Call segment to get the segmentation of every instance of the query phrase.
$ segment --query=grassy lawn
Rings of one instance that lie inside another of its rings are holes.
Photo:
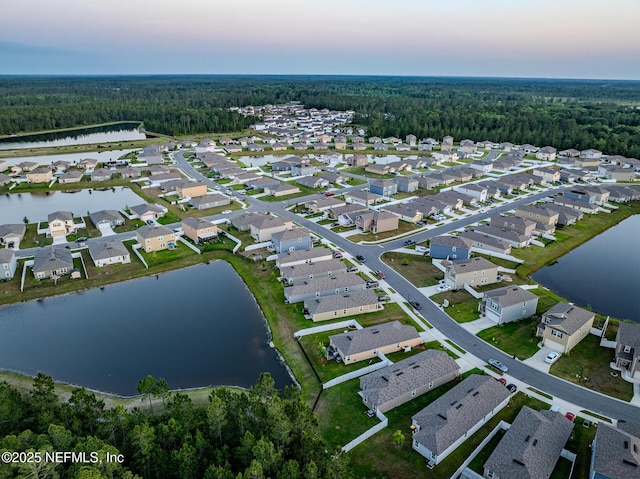
[[[365,171],[365,167],[359,167],[355,168],[350,168],[343,170],[343,171],[357,175],[363,176],[375,179],[391,179],[395,177],[395,175],[391,174],[382,175]]]
[[[350,236],[346,239],[356,243],[362,241],[375,241],[382,240],[405,234],[415,231],[420,228],[419,226],[414,224],[403,221],[398,221],[399,224],[397,229],[376,234],[370,233],[363,233]]]
[[[520,264],[515,262],[485,254],[474,253],[474,256],[482,257],[486,259],[496,265],[499,266],[510,269],[516,269]]]
[[[363,185],[367,183],[367,181],[356,178],[349,177],[347,184],[350,186],[358,186]]]
[[[36,223],[31,223],[26,226],[25,234],[20,244],[20,248],[25,249],[32,248],[40,246],[47,246],[53,243],[53,238],[47,238],[45,234],[37,234],[38,224]],[[46,223],[43,223],[42,226],[47,227]]]
[[[551,368],[550,373],[574,383],[582,385],[586,388],[628,401],[633,397],[633,386],[619,377],[613,377],[609,364],[614,356],[614,349],[599,347],[599,338],[593,335],[589,335],[584,339],[568,354],[563,354]]]
[[[332,231],[336,233],[341,233],[355,230],[356,228],[356,226],[338,226],[334,228],[331,228]]]
[[[486,445],[476,456],[470,463],[468,467],[472,470],[482,475],[484,471],[484,465],[486,461],[487,461],[498,444],[504,436],[507,431],[500,429],[494,436]]]
[[[135,231],[146,224],[142,220],[136,219],[131,220],[125,219],[125,223],[121,226],[113,228],[114,232],[118,233],[122,233],[126,232]]]
[[[446,313],[453,318],[456,322],[461,323],[472,321],[479,318],[478,306],[479,300],[475,298],[465,290],[461,290],[459,291],[447,291],[435,295],[430,298],[435,302],[441,304],[442,304],[446,298],[449,302],[449,307],[446,308]]]
[[[388,252],[383,255],[382,259],[385,263],[396,271],[417,287],[424,287],[438,284],[438,281],[444,277],[444,273],[432,264],[430,257],[411,255],[400,253]],[[402,264],[405,259],[407,264]]]
[[[294,194],[283,196],[276,197],[274,196],[264,196],[259,199],[267,202],[274,202],[285,201],[307,196],[319,193],[321,190],[314,189],[303,185],[295,184],[300,190],[299,192]]]
[[[534,355],[539,349],[537,345],[540,339],[535,336],[535,333],[538,321],[534,319],[524,319],[518,321],[506,323],[500,326],[496,326],[479,332],[477,336],[500,349],[510,355],[515,355],[521,360],[526,359]]]

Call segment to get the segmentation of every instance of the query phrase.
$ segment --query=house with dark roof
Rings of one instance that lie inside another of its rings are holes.
[[[524,405],[484,465],[484,477],[490,479],[549,479],[562,452],[566,443],[571,435],[574,423],[558,412],[548,410],[536,411]]]
[[[458,236],[446,235],[441,235],[431,239],[430,244],[430,250],[429,254],[432,258],[441,259],[450,259],[454,260],[459,259],[467,259],[470,257],[471,247],[470,243],[464,238]]]
[[[378,325],[330,336],[330,346],[341,358],[344,364],[350,364],[360,361],[377,357],[379,353],[386,354],[417,346],[422,342],[421,338],[414,326],[404,325],[398,321],[393,321]]]
[[[304,314],[314,322],[323,321],[373,312],[379,311],[383,309],[382,303],[378,301],[376,293],[372,290],[365,290],[314,298],[309,298],[304,301]]]
[[[268,215],[254,216],[249,226],[250,226],[251,236],[258,242],[262,242],[271,241],[272,234],[284,231],[285,230],[294,228],[290,217],[286,216],[279,217]]]
[[[304,206],[314,213],[324,212],[329,210],[334,207],[345,206],[346,204],[345,200],[338,199],[334,197],[323,197],[307,201]]]
[[[173,244],[175,244],[176,238],[175,232],[169,227],[162,225],[145,225],[137,230],[136,235],[138,243],[146,253],[154,252],[167,249]]]
[[[35,253],[33,262],[32,271],[36,279],[51,278],[55,276],[62,276],[70,273],[73,268],[73,260],[71,251],[63,247],[53,247],[37,249]]]
[[[445,284],[449,285],[453,290],[458,290],[463,288],[465,284],[471,287],[481,286],[498,282],[498,267],[481,256],[466,259],[447,261],[444,278]]]
[[[397,194],[398,189],[398,185],[396,182],[389,180],[372,180],[369,184],[369,189],[370,193],[379,195],[387,197]]]
[[[412,223],[417,223],[423,219],[423,215],[416,207],[413,203],[410,202],[406,203],[395,203],[388,205],[380,207],[380,211],[386,211],[395,215],[401,220]]]
[[[635,324],[620,322],[618,331],[616,337],[615,362],[616,367],[627,372],[631,378],[640,378],[640,324]]]
[[[583,339],[588,335],[595,319],[595,313],[568,303],[560,302],[554,306],[542,315],[542,319],[537,328],[536,335],[542,338],[543,344],[553,350],[562,353],[568,353]]]
[[[285,297],[288,303],[294,303],[301,302],[307,299],[333,295],[336,294],[345,294],[357,291],[362,291],[366,289],[366,284],[364,280],[355,274],[342,274],[340,275],[321,277],[310,279],[291,287],[285,287],[284,292]]]
[[[640,479],[640,422],[625,422],[619,421],[616,427],[605,422],[599,423],[591,449],[592,455],[589,479]]]
[[[26,230],[26,226],[23,222],[22,224],[6,224],[0,225],[0,245],[7,245],[10,243],[14,243],[13,247],[16,248],[25,235]]]
[[[281,253],[276,256],[276,267],[281,268],[298,265],[314,263],[333,259],[333,253],[330,249],[322,247],[312,248],[308,250],[301,250]]]
[[[215,193],[207,194],[203,196],[194,197],[189,200],[189,204],[196,209],[201,210],[227,205],[229,205],[231,202],[230,198],[221,194]]]
[[[450,356],[443,351],[429,349],[361,377],[360,378],[360,394],[364,404],[368,406],[371,410],[385,412],[446,383],[459,377],[460,367]]]
[[[412,417],[412,427],[413,433],[412,448],[427,459],[430,465],[436,465],[449,455],[486,423],[508,403],[510,396],[509,390],[493,378],[489,376],[483,376],[472,374]]]
[[[17,267],[17,259],[15,253],[13,249],[4,248],[0,250],[0,280],[8,280],[14,277]]]
[[[411,177],[400,176],[396,176],[393,181],[397,184],[397,191],[410,193],[418,190],[419,186],[419,182],[417,178]]]
[[[364,232],[370,232],[375,234],[398,229],[398,224],[399,218],[390,212],[383,210],[379,211],[366,211],[356,215],[355,225]]]
[[[296,228],[292,229],[286,229],[282,231],[273,233],[271,236],[273,247],[276,253],[281,253],[286,251],[307,250],[311,248],[311,236],[308,230],[304,228]]]
[[[232,218],[231,221],[232,226],[241,231],[247,231],[251,230],[251,225],[258,224],[262,222],[271,216],[267,214],[259,212],[251,212],[246,214]]]
[[[375,204],[383,200],[382,196],[375,194],[362,190],[354,190],[345,194],[344,197],[347,202],[359,203],[365,205],[370,205]]]
[[[535,315],[538,302],[538,296],[516,285],[510,285],[504,287],[485,292],[479,305],[479,310],[480,314],[499,324],[515,321]]]
[[[511,254],[512,245],[500,239],[475,231],[470,230],[466,230],[458,236],[468,241],[472,249],[476,251],[482,251],[497,252],[503,254]]]
[[[217,225],[202,218],[197,218],[189,217],[182,220],[182,227],[184,235],[192,240],[195,244],[200,244],[218,239],[218,230]]]
[[[346,273],[347,265],[339,259],[332,258],[325,261],[321,261],[308,263],[306,262],[294,265],[280,267],[280,274],[287,286],[291,286],[302,283],[307,280],[322,277],[328,277]]]
[[[95,241],[89,243],[89,253],[96,267],[103,267],[108,265],[117,263],[124,264],[130,262],[130,253],[129,251],[120,240],[109,240],[107,241]]]
[[[101,225],[105,225],[111,228],[123,225],[125,221],[121,214],[115,210],[100,210],[90,214],[90,218],[92,222],[96,227],[96,228],[100,229]]]
[[[161,217],[165,215],[166,211],[165,209],[155,204],[142,203],[142,204],[131,206],[130,210],[133,216],[143,221],[156,220]]]

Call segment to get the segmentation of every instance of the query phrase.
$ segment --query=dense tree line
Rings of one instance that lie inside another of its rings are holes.
[[[351,478],[345,456],[329,450],[319,434],[316,419],[295,388],[288,388],[281,393],[275,390],[271,376],[265,373],[249,392],[221,388],[211,393],[207,406],[194,406],[187,395],[180,393],[169,394],[165,382],[149,377],[140,382],[139,391],[156,401],[155,414],[152,409],[127,411],[121,406],[108,409],[103,401],[84,389],[75,389],[66,402],[60,402],[55,394],[52,379],[42,373],[37,376],[29,393],[22,395],[5,382],[0,382],[0,453],[31,453],[31,459],[48,451],[85,452],[86,461],[82,463],[69,461],[62,464],[39,462],[17,462],[10,465],[0,463],[0,478],[36,477],[40,478],[115,479],[155,478],[160,479],[244,479]],[[121,454],[124,462],[106,460],[107,452],[114,458]]]
[[[403,136],[412,133],[419,137],[452,135],[457,139],[504,141],[580,149],[597,148],[607,153],[640,157],[640,82],[627,81],[499,79],[303,76],[143,76],[137,77],[0,77],[0,134],[6,134],[85,125],[108,121],[143,120],[148,130],[173,135],[207,132],[238,131],[255,120],[228,111],[228,107],[299,101],[310,107],[356,110],[356,123],[367,126],[370,136]]]

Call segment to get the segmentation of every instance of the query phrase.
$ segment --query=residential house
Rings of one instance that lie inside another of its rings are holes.
[[[444,149],[441,151],[432,153],[432,157],[438,161],[443,162],[453,162],[458,161],[459,157],[457,152],[445,150]],[[444,142],[442,146],[444,147]]]
[[[370,290],[351,292],[346,294],[342,293],[333,295],[315,298],[309,298],[304,301],[304,314],[310,318],[314,322],[330,320],[348,316],[353,316],[366,313],[379,311],[383,309],[382,303],[378,301],[376,292]]]
[[[428,175],[424,175],[418,178],[420,188],[429,189],[433,189],[444,184],[444,181],[439,177],[432,176]]]
[[[398,176],[393,180],[397,186],[396,189],[397,191],[411,193],[418,190],[419,186],[419,179],[412,177]]]
[[[482,174],[486,174],[491,172],[492,171],[494,166],[493,162],[486,160],[485,160],[479,159],[481,160],[476,160],[469,164],[469,167],[475,169],[479,170]]]
[[[316,189],[319,188],[326,188],[329,186],[329,182],[321,177],[311,176],[304,176],[297,179],[296,183],[307,187]]]
[[[533,316],[536,312],[538,301],[538,296],[516,285],[512,285],[485,292],[479,305],[479,310],[481,314],[500,325],[506,323]]]
[[[468,242],[468,243],[474,251],[485,252],[495,252],[509,255],[513,246],[505,241],[476,231],[469,230],[465,230],[458,236]]]
[[[461,259],[466,259],[470,258],[471,246],[467,240],[459,236],[441,235],[431,239],[430,244],[430,257],[438,259],[450,259],[454,260]]]
[[[537,167],[532,170],[532,175],[541,177],[544,183],[555,183],[561,180],[561,175],[560,171],[550,167]]]
[[[104,168],[100,168],[93,170],[93,171],[90,176],[92,182],[93,181],[105,181],[110,180],[112,175],[112,171],[110,169]]]
[[[398,189],[398,185],[396,182],[389,180],[372,180],[369,184],[369,189],[370,193],[375,194],[382,196],[387,197],[397,194]]]
[[[602,158],[602,152],[598,150],[594,149],[589,149],[581,151],[580,155],[582,158],[593,159],[598,159]]]
[[[136,179],[141,177],[141,172],[139,168],[130,167],[126,167],[119,170],[120,174],[121,174],[122,178],[129,179]]]
[[[458,149],[458,152],[463,154],[464,155],[474,154],[477,153],[478,148],[475,143],[471,140],[462,140]]]
[[[560,181],[567,183],[575,183],[579,178],[580,180],[580,174],[574,170],[566,169],[561,169],[560,171],[559,169],[560,177]]]
[[[410,202],[405,204],[401,203],[397,203],[381,207],[379,211],[386,211],[395,215],[401,220],[412,223],[417,223],[423,219],[423,215],[416,207],[413,203]]]
[[[287,229],[283,231],[273,233],[271,236],[273,247],[276,253],[281,253],[286,251],[307,250],[312,247],[311,236],[308,230],[301,228],[296,228],[292,229]]]
[[[443,139],[441,143],[441,151],[451,151],[453,148],[453,142],[454,140],[452,136],[446,135]]]
[[[606,179],[613,180],[620,182],[629,182],[634,181],[635,177],[635,170],[632,168],[626,168],[621,166],[615,165],[599,165],[598,173]]]
[[[524,405],[506,432],[485,463],[483,477],[490,479],[526,478],[531,479],[549,479],[571,435],[574,423],[559,412],[550,410],[536,411]]]
[[[232,202],[229,197],[219,194],[214,193],[190,199],[189,204],[196,209],[201,210],[227,205],[228,205]]]
[[[345,201],[337,199],[334,197],[325,197],[307,201],[304,206],[313,213],[325,212],[334,207],[344,206],[346,205]]]
[[[481,202],[485,202],[488,198],[488,192],[487,188],[474,183],[470,183],[462,185],[456,186],[455,185],[454,190],[455,191],[462,194]]]
[[[580,151],[579,151],[575,149],[567,149],[559,152],[559,155],[565,157],[577,157],[580,155]]]
[[[530,237],[535,230],[536,226],[535,222],[518,216],[494,215],[490,217],[490,226],[498,228],[504,228],[512,230],[522,235]]]
[[[543,344],[547,347],[561,353],[568,353],[583,339],[588,335],[595,319],[595,313],[571,304],[560,302],[543,314],[542,319],[537,328],[536,335],[542,337]]]
[[[15,274],[17,267],[17,258],[13,249],[5,248],[0,249],[0,280],[7,280],[12,279]]]
[[[535,230],[541,233],[553,234],[558,223],[559,219],[559,213],[553,209],[544,205],[523,205],[516,208],[515,216],[533,221],[536,223]]]
[[[554,203],[554,204],[550,206],[550,209],[558,213],[557,225],[562,227],[571,225],[575,223],[583,218],[583,213],[578,210],[568,207],[560,205]]]
[[[306,281],[302,284],[295,285],[284,289],[284,294],[288,303],[294,303],[301,302],[307,299],[333,295],[336,294],[344,294],[356,291],[363,291],[367,288],[364,280],[355,274],[342,274],[334,276],[314,278]]]
[[[346,273],[347,267],[345,263],[339,259],[331,258],[325,261],[309,262],[305,262],[293,265],[285,266],[280,266],[280,274],[287,286],[293,286],[314,278],[335,276]],[[311,250],[302,250],[305,251],[313,251]]]
[[[258,242],[262,242],[271,241],[273,234],[281,232],[285,230],[294,228],[290,217],[286,216],[279,216],[263,215],[262,217],[258,217],[250,223],[250,235]]]
[[[298,193],[300,192],[300,188],[292,184],[282,183],[280,185],[274,186],[265,187],[264,189],[265,193],[271,196],[278,197],[285,196]]]
[[[342,217],[347,217],[352,218],[352,223],[348,223],[350,224],[355,223],[355,219],[358,213],[363,211],[367,211],[369,208],[365,205],[355,203],[353,204],[346,204],[343,206],[334,206],[330,208],[327,212],[327,216],[331,219],[338,220]]]
[[[98,164],[98,160],[94,159],[84,159],[79,162],[78,161],[77,167],[81,169],[90,170],[92,170],[96,168]]]
[[[529,246],[532,239],[531,235],[520,234],[518,231],[511,229],[485,225],[481,225],[474,227],[474,231],[483,235],[495,238],[505,242],[511,246],[511,247],[522,248]]]
[[[406,136],[405,140],[406,144],[410,145],[411,146],[415,146],[417,142],[417,138],[415,135],[411,134],[410,134]]]
[[[42,248],[36,250],[34,257],[32,269],[34,275],[36,279],[40,279],[58,277],[71,273],[73,266],[73,260],[71,251],[65,247],[53,246],[52,247]]]
[[[208,190],[206,184],[198,182],[185,181],[180,184],[176,186],[176,192],[180,198],[184,199],[187,198],[194,198],[201,197],[207,195]]]
[[[189,217],[183,219],[181,224],[184,235],[197,244],[201,244],[218,239],[218,226],[211,222],[201,218],[195,218]]]
[[[268,187],[276,187],[280,184],[279,180],[273,178],[260,176],[260,177],[250,180],[245,183],[245,186],[250,189],[259,190],[263,190]]]
[[[171,171],[169,167],[165,165],[154,165],[149,168],[149,172],[151,176],[155,176],[170,173]],[[211,167],[210,166],[205,163],[205,166]]]
[[[0,186],[4,186],[10,183],[12,179],[11,177],[3,173],[0,173]]]
[[[603,421],[598,424],[595,437],[591,447],[592,452],[589,479],[638,479],[640,475],[640,422],[618,422],[616,427]]]
[[[636,379],[640,378],[640,325],[622,322],[620,322],[618,331],[616,337],[615,364],[618,369],[627,371],[630,377]]]
[[[593,203],[587,201],[577,200],[562,196],[557,196],[554,200],[554,207],[558,205],[573,209],[581,213],[595,214],[599,211],[599,207]]]
[[[429,349],[360,377],[360,394],[364,404],[374,411],[385,412],[427,392],[459,377],[460,367],[450,356],[443,351]]]
[[[379,211],[370,211],[361,213],[356,216],[356,226],[364,232],[370,232],[374,234],[381,233],[387,231],[392,231],[398,229],[398,217],[390,212],[383,210]]]
[[[231,219],[231,225],[240,231],[251,231],[251,224],[258,224],[271,217],[270,215],[263,213],[255,212],[251,212]]]
[[[472,374],[412,417],[412,428],[413,432],[412,447],[428,460],[429,467],[439,463],[456,449],[504,407],[510,400],[510,391],[500,383],[490,376],[483,376]]]
[[[53,177],[53,173],[51,169],[47,167],[38,167],[26,173],[27,183],[48,183],[52,181]]]
[[[150,253],[168,249],[172,244],[175,245],[176,237],[175,232],[169,227],[162,225],[145,225],[138,229],[136,233],[138,244],[140,244],[146,253]]]
[[[546,146],[539,149],[535,154],[538,160],[547,161],[553,161],[556,159],[556,155],[557,151],[556,148],[550,146]]]
[[[290,170],[292,176],[309,176],[314,174],[316,170],[315,166],[307,163],[301,162],[302,163],[293,164]]]
[[[356,154],[349,156],[346,158],[346,162],[349,167],[363,167],[368,165],[368,159],[367,155],[361,154]]]
[[[111,228],[123,225],[125,221],[122,215],[118,211],[114,210],[99,210],[101,211],[94,212],[90,214],[91,223],[92,222],[96,228],[101,229],[102,224]]]
[[[153,221],[158,219],[166,214],[166,209],[163,208],[155,204],[142,203],[142,204],[131,206],[130,210],[133,216],[145,222],[149,221]]]
[[[260,145],[253,143],[249,143],[246,147],[247,151],[252,152],[262,152],[264,151],[264,147]]]
[[[458,290],[463,288],[465,284],[471,287],[481,286],[498,282],[498,267],[489,261],[482,257],[473,257],[473,258],[449,261],[446,267],[444,278],[445,284],[449,285],[453,290]]]
[[[130,262],[130,253],[129,251],[120,240],[109,240],[105,241],[95,241],[89,243],[89,253],[96,267],[103,267],[112,264],[125,264]]]
[[[319,247],[307,250],[303,250],[280,253],[276,258],[276,267],[280,268],[280,269],[292,266],[321,262],[333,259],[333,253],[329,248]]]
[[[23,238],[25,234],[26,230],[26,224],[4,224],[0,226],[0,245],[3,245],[7,247],[11,243],[13,243],[13,248],[17,248],[20,242]]]
[[[398,321],[392,321],[386,323],[330,336],[330,349],[334,350],[340,357],[344,364],[352,364],[356,362],[377,357],[379,353],[386,354],[412,348],[422,343],[420,335],[412,325],[404,325]]]
[[[370,205],[375,204],[383,200],[382,196],[375,194],[369,192],[364,190],[352,190],[344,195],[345,199],[347,203],[351,202],[355,203],[359,203],[365,205]]]
[[[347,146],[346,137],[342,135],[339,135],[334,138],[334,148],[337,150],[346,150]]]
[[[48,215],[48,221],[49,231],[48,236],[54,238],[67,235],[73,233],[75,230],[75,226],[72,213],[68,211],[57,211]]]
[[[369,163],[365,168],[365,172],[367,172],[379,175],[386,175],[391,173],[395,171],[389,164],[373,163]]]
[[[335,186],[344,185],[348,181],[348,177],[337,173],[330,172],[326,172],[318,176],[325,180],[330,184]]]
[[[36,162],[25,161],[19,163],[15,165],[11,168],[12,173],[17,174],[22,172],[27,173],[34,170],[35,169],[39,166]]]
[[[605,203],[609,200],[610,193],[608,190],[595,186],[582,186],[578,187],[575,187],[568,190],[563,190],[561,197],[568,199],[572,199],[591,203],[600,204]]]

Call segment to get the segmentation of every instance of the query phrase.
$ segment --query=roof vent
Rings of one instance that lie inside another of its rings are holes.
[[[528,435],[527,436],[525,439],[525,443],[529,442],[529,441],[531,437],[532,436]]]
[[[624,442],[624,449],[629,449],[629,443],[626,439]]]
[[[623,463],[627,465],[633,466],[634,467],[638,467],[638,464],[634,462],[630,461],[626,459],[623,459]]]
[[[480,394],[479,393],[477,390],[476,392],[474,392],[472,396],[474,397]]]
[[[448,420],[447,419],[444,415],[440,414],[438,414],[438,418],[439,417],[444,420]]]
[[[534,445],[532,446],[536,446],[538,442],[537,438],[536,440],[535,438],[532,444]]]
[[[517,459],[513,459],[513,462],[521,466],[525,466],[525,464],[519,460]]]
[[[461,403],[457,405],[456,408],[456,409],[460,409],[463,405]]]

